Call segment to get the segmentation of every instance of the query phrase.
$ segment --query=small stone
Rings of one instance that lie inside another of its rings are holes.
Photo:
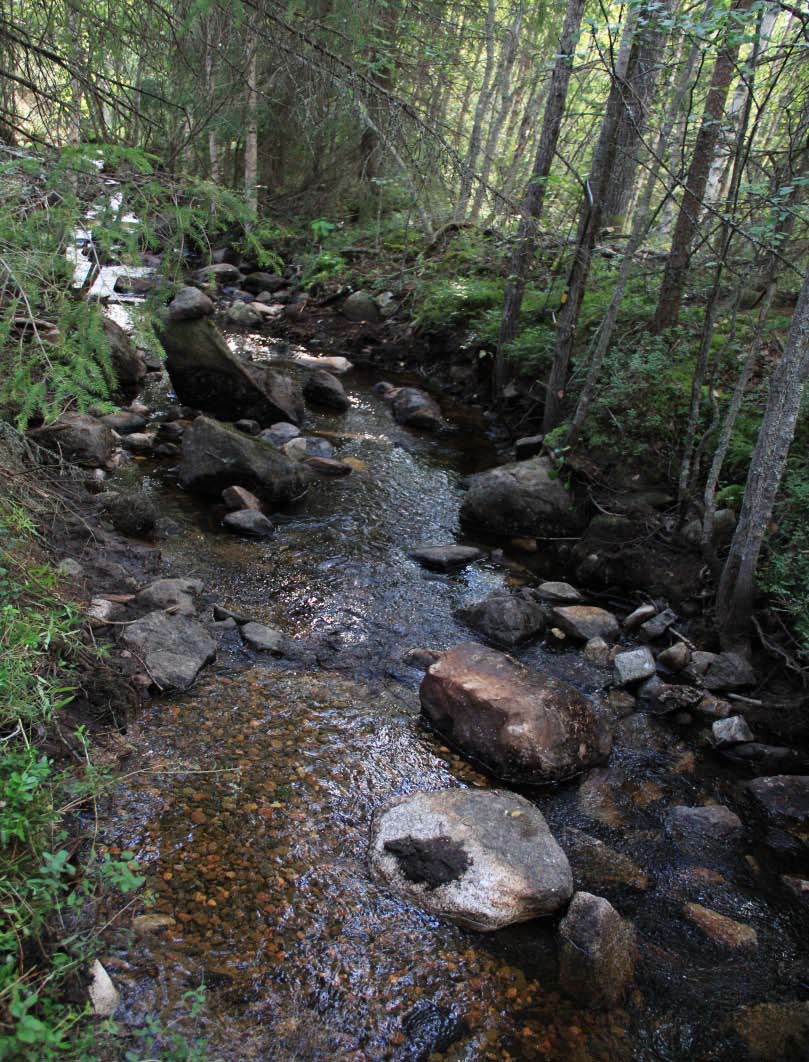
[[[606,641],[600,637],[596,637],[589,640],[585,645],[583,651],[583,655],[589,662],[599,666],[607,667],[610,662],[610,648]]]
[[[615,720],[619,720],[624,718],[633,713],[636,707],[636,698],[626,690],[612,688],[608,694],[608,702],[611,714]]]
[[[650,619],[641,624],[639,630],[641,637],[645,640],[652,641],[663,636],[668,629],[676,622],[677,616],[672,610],[667,608]]]
[[[515,443],[515,455],[518,460],[528,459],[541,453],[544,441],[544,435],[537,435],[524,437],[517,439]]]
[[[717,654],[697,650],[692,653],[690,664],[690,668],[693,673],[698,676],[704,675],[717,657]]]
[[[568,602],[572,604],[579,603],[583,600],[581,593],[569,583],[561,581],[547,581],[540,584],[537,590],[540,597],[546,600],[562,602]]]
[[[712,734],[715,747],[720,748],[752,741],[754,736],[744,717],[738,715],[715,721],[712,726]]]
[[[282,448],[286,443],[301,435],[301,431],[296,425],[285,422],[279,422],[272,425],[259,433],[258,437],[278,448]]]
[[[142,454],[147,454],[153,449],[155,440],[155,435],[150,433],[132,433],[124,436],[121,440],[121,445],[123,449],[131,453]]]
[[[646,891],[649,886],[649,877],[633,860],[612,848],[598,839],[578,829],[567,827],[562,830],[559,840],[570,861],[574,877],[574,884],[577,889],[587,889],[621,885],[637,891]]]
[[[271,536],[275,529],[271,521],[262,513],[253,509],[243,509],[226,514],[222,521],[222,526],[238,534],[261,538]]]
[[[409,551],[409,556],[431,570],[446,571],[463,567],[483,557],[484,553],[480,550],[473,547],[452,544],[444,546],[429,546],[421,547]]]
[[[575,605],[567,607],[557,607],[553,609],[553,618],[558,626],[567,633],[585,642],[599,636],[608,642],[614,642],[618,635],[620,627],[617,620],[612,614],[605,610],[594,606]]]
[[[333,445],[326,439],[318,437],[300,436],[292,439],[283,445],[282,450],[285,455],[292,460],[299,461],[309,457],[332,458],[334,451]]]
[[[586,892],[576,892],[559,930],[561,943],[559,966],[560,983],[564,991],[585,1006],[596,1009],[611,1009],[620,1004],[634,978],[636,955],[636,935],[633,926],[624,920],[606,899]]]
[[[677,673],[688,667],[691,655],[689,648],[684,642],[680,641],[661,652],[658,657],[658,663],[671,672]]]
[[[79,562],[72,558],[64,558],[57,566],[57,572],[62,576],[70,578],[80,578],[84,573],[84,568]]]
[[[235,421],[234,426],[240,431],[250,436],[257,436],[261,430],[261,426],[256,420],[250,419],[242,419]]]
[[[98,627],[103,626],[114,620],[119,608],[115,603],[104,598],[93,598],[88,605],[86,615],[90,622],[91,627]]]
[[[263,318],[262,314],[243,301],[237,301],[228,308],[225,314],[226,321],[231,324],[243,327],[255,327],[261,324]]]
[[[285,639],[283,633],[263,624],[250,621],[241,627],[241,634],[243,639],[251,648],[261,651],[268,651],[276,655],[283,655]]]
[[[654,605],[649,604],[640,606],[627,616],[623,622],[623,628],[628,631],[632,631],[637,629],[645,622],[653,617],[656,613],[656,609]]]
[[[250,510],[258,512],[263,512],[263,506],[260,500],[252,493],[244,488],[237,486],[225,488],[222,493],[222,499],[225,505],[234,510]]]
[[[380,320],[381,314],[377,303],[368,292],[361,290],[350,295],[343,304],[342,313],[350,320],[356,322],[376,322]]]
[[[120,1001],[120,995],[103,965],[96,958],[89,969],[90,983],[87,990],[93,1011],[99,1017],[109,1018],[115,1013]]]
[[[150,913],[134,917],[132,924],[133,929],[138,936],[145,936],[156,931],[176,925],[176,919],[170,915],[158,913]]]
[[[330,373],[322,369],[318,369],[309,376],[304,385],[303,390],[304,396],[308,402],[332,410],[343,412],[350,408],[350,402],[342,384],[337,378]]]
[[[616,685],[624,686],[645,679],[655,674],[656,668],[655,660],[651,652],[646,646],[645,647],[617,654],[614,660]]]
[[[214,620],[220,622],[229,619],[235,620],[237,624],[241,625],[250,622],[250,619],[242,614],[233,611],[221,605],[217,604],[213,606],[213,614]]]
[[[686,903],[683,909],[683,913],[687,920],[700,929],[712,942],[729,949],[751,948],[757,945],[757,932],[750,926],[733,920],[697,903]]]
[[[441,654],[437,651],[424,648],[412,648],[405,651],[401,658],[402,662],[425,671],[440,658]]]
[[[328,457],[314,456],[306,456],[305,463],[308,468],[319,475],[331,477],[343,477],[349,475],[353,470],[352,465],[345,461]]]

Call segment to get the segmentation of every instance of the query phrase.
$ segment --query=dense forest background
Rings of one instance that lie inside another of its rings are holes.
[[[0,0],[0,414],[18,430],[110,400],[115,384],[99,305],[86,298],[94,271],[110,261],[152,266],[172,282],[227,248],[264,270],[293,271],[312,301],[360,288],[397,297],[399,339],[474,369],[478,397],[514,437],[539,431],[562,477],[593,467],[612,483],[639,474],[672,490],[674,521],[704,558],[713,616],[725,646],[747,650],[755,637],[796,675],[805,674],[809,629],[809,421],[803,401],[809,360],[809,15],[803,5],[776,0],[569,0],[355,1],[339,0],[138,0]],[[39,575],[20,577],[7,559],[1,576],[7,597],[35,603],[6,605],[6,643],[17,653],[2,676],[7,703],[59,705],[61,688],[24,660],[43,634],[64,639],[76,624]],[[31,1043],[34,1058],[59,1050],[76,1016],[42,1008],[51,974],[23,975],[23,961],[0,972],[4,1043]],[[35,898],[8,939],[41,939],[59,879],[42,873]],[[35,791],[49,769],[25,753],[5,770],[22,792]],[[4,539],[27,529],[26,515],[13,505],[2,517]],[[92,268],[85,283],[73,285],[79,243]],[[152,304],[137,323],[147,343]],[[105,871],[126,885],[125,868]]]

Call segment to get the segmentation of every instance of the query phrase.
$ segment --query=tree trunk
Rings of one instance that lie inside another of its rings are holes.
[[[768,527],[794,435],[809,367],[809,269],[806,275],[787,339],[783,357],[771,375],[767,404],[750,465],[739,519],[723,570],[716,601],[716,619],[723,645],[729,648],[746,649],[749,637],[755,589],[754,578],[764,536]]]
[[[553,161],[565,107],[574,51],[577,42],[585,0],[568,0],[564,23],[546,101],[541,135],[528,188],[526,194],[509,269],[509,278],[505,294],[494,374],[495,391],[500,393],[506,381],[508,368],[508,349],[517,334],[526,278],[535,253],[538,231],[538,222],[541,215],[547,181]]]
[[[575,251],[562,307],[559,313],[554,341],[553,358],[546,391],[543,430],[547,434],[561,422],[568,371],[580,311],[587,284],[595,243],[601,229],[606,192],[611,180],[616,150],[616,132],[626,101],[627,86],[633,76],[639,56],[638,41],[634,40],[635,24],[633,19],[625,28],[621,49],[626,58],[626,70],[612,70],[612,83],[593,160],[592,170],[581,210]]]
[[[244,167],[244,187],[245,201],[249,211],[255,216],[258,211],[258,130],[257,43],[255,29],[251,27],[250,36],[246,86],[247,95]]]
[[[488,0],[487,18],[485,33],[486,60],[484,70],[483,80],[476,105],[469,145],[461,176],[461,187],[459,199],[455,214],[455,220],[461,222],[465,220],[474,177],[480,151],[483,121],[490,102],[492,77],[494,68],[495,48],[494,34],[495,30],[496,6],[495,0]]]
[[[710,168],[720,131],[726,99],[734,74],[736,61],[741,43],[740,23],[753,0],[733,0],[722,48],[715,62],[700,129],[697,135],[669,254],[667,258],[652,330],[657,333],[674,326],[678,320],[685,281]]]

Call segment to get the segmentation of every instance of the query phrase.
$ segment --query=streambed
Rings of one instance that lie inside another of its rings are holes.
[[[188,694],[153,701],[126,735],[136,750],[103,812],[105,844],[137,853],[155,903],[148,908],[138,901],[108,931],[109,966],[123,994],[119,1017],[137,1024],[150,1012],[189,1035],[204,1034],[211,1059],[730,1059],[743,1055],[738,1012],[743,1005],[804,1000],[809,982],[798,922],[769,880],[766,856],[747,847],[739,853],[689,855],[672,847],[661,829],[667,807],[718,801],[735,807],[738,775],[666,724],[635,715],[620,723],[610,769],[559,789],[529,792],[564,845],[565,831],[580,830],[609,844],[621,868],[593,888],[635,922],[641,939],[637,987],[623,1009],[607,1015],[581,1012],[558,989],[553,926],[538,921],[487,936],[466,932],[396,901],[370,880],[365,860],[372,811],[393,796],[418,790],[494,784],[418,726],[418,671],[400,662],[404,650],[417,646],[441,650],[474,635],[453,619],[453,609],[504,585],[563,575],[552,553],[513,558],[531,571],[484,560],[448,576],[426,572],[407,556],[412,546],[464,541],[457,524],[461,477],[496,462],[483,425],[460,410],[445,409],[452,429],[434,438],[396,426],[383,400],[370,392],[374,376],[354,371],[344,379],[352,404],[347,414],[310,417],[311,429],[326,434],[355,469],[346,479],[317,481],[299,507],[273,516],[279,530],[267,543],[234,538],[219,527],[223,510],[182,493],[171,465],[145,462],[129,470],[155,498],[170,531],[160,541],[169,573],[201,577],[211,599],[281,629],[293,640],[289,659],[275,660],[245,650],[236,631],[224,634],[218,659]],[[703,903],[752,925],[759,936],[755,952],[722,953],[682,918],[684,901]],[[576,652],[539,645],[516,654],[595,695],[610,679]],[[191,1022],[182,994],[204,982],[207,992],[201,1017]],[[161,915],[162,928],[133,932],[132,917]]]

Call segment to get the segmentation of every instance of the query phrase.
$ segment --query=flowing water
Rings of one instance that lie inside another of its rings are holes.
[[[292,641],[288,660],[268,659],[243,649],[237,631],[224,634],[218,660],[186,695],[160,698],[143,711],[126,735],[136,749],[104,812],[106,844],[135,852],[147,877],[150,905],[141,897],[110,928],[106,962],[123,993],[120,1018],[138,1024],[150,1013],[187,1036],[204,1035],[209,1059],[730,1059],[744,1054],[729,1022],[740,1005],[806,998],[808,976],[797,925],[771,892],[766,858],[759,853],[690,856],[672,849],[661,830],[669,805],[734,801],[736,777],[676,732],[644,716],[621,722],[609,771],[555,790],[530,793],[561,840],[578,828],[612,846],[614,867],[597,889],[637,925],[640,941],[637,987],[620,1011],[590,1014],[565,999],[557,987],[554,926],[542,920],[485,936],[461,930],[392,898],[369,878],[365,852],[373,810],[395,795],[421,790],[494,784],[418,726],[418,672],[400,661],[404,650],[416,646],[442,649],[471,636],[453,617],[453,609],[498,587],[561,573],[550,554],[518,559],[534,570],[485,560],[449,576],[426,573],[406,553],[412,546],[462,540],[457,521],[461,477],[496,461],[482,424],[450,410],[451,430],[435,438],[397,428],[367,376],[356,372],[344,378],[353,406],[344,416],[314,416],[311,422],[355,468],[346,479],[318,481],[298,508],[274,515],[278,533],[266,543],[238,539],[221,530],[222,509],[181,493],[168,463],[137,466],[145,488],[156,496],[169,529],[161,544],[170,574],[197,574],[214,600],[283,630]],[[703,902],[756,928],[757,950],[723,953],[681,918],[683,901]],[[610,677],[574,651],[539,646],[518,654],[596,695]],[[202,1014],[190,1020],[184,992],[206,985]]]

